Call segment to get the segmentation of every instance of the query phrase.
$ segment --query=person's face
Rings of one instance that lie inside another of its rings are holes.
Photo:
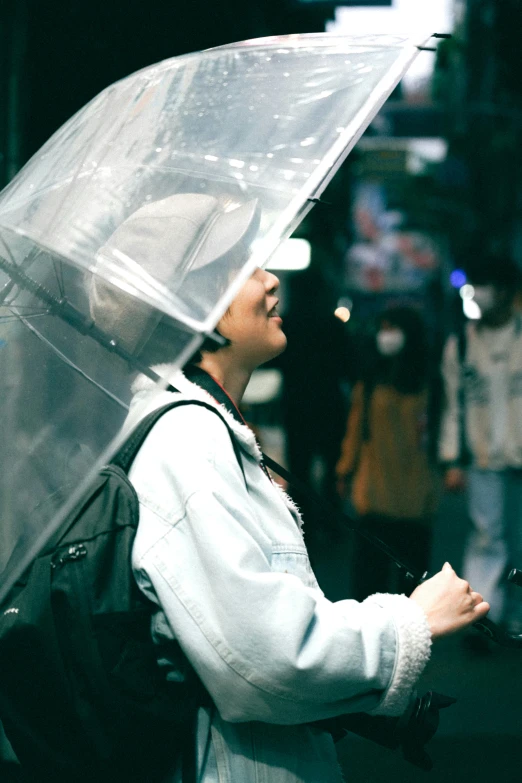
[[[244,285],[219,323],[218,330],[222,335],[230,340],[232,344],[229,348],[244,364],[252,369],[280,354],[286,347],[286,337],[282,329],[282,320],[277,312],[279,279],[270,272],[258,268]]]
[[[405,344],[406,337],[403,330],[388,321],[384,319],[381,323],[378,331],[376,335],[376,342],[379,353],[384,356],[395,356],[401,352]]]
[[[482,314],[490,312],[496,308],[499,298],[497,289],[492,284],[487,284],[483,285],[478,285],[474,286],[474,295],[473,297],[480,309]]]
[[[474,299],[481,311],[481,318],[483,323],[491,326],[505,322],[509,317],[513,307],[513,292],[507,287],[490,284],[474,286]]]

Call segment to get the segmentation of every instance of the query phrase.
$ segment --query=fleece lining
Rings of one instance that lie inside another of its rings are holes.
[[[186,378],[182,371],[168,364],[162,364],[152,368],[161,378],[167,378],[174,388],[176,388],[184,399],[195,399],[210,404],[220,411],[236,438],[241,448],[261,465],[262,459],[262,453],[252,430],[247,426],[239,422],[224,406],[219,403],[207,392],[199,386]],[[132,386],[132,391],[135,396],[132,405],[139,403],[143,393],[149,394],[155,385],[154,381],[144,375],[139,375],[135,380]],[[277,482],[272,483],[279,493],[285,505],[294,518],[300,530],[303,530],[303,521],[298,507]],[[167,403],[173,396],[173,392],[164,391],[158,393],[154,400],[154,404],[142,414]]]
[[[392,616],[396,630],[397,651],[395,668],[389,685],[380,704],[371,712],[375,714],[393,716],[401,715],[408,706],[414,686],[429,660],[432,641],[430,628],[424,611],[413,601],[404,595],[384,594],[374,594],[364,601],[377,604],[387,611]]]

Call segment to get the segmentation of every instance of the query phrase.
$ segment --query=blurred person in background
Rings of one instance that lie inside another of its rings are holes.
[[[468,277],[474,288],[474,299],[480,309],[481,319],[467,322],[459,334],[451,335],[446,342],[442,364],[445,398],[445,406],[442,414],[439,455],[444,467],[444,484],[448,491],[466,491],[468,511],[472,526],[464,555],[463,574],[483,592],[491,606],[491,619],[504,623],[511,633],[522,633],[522,598],[504,578],[511,566],[522,566],[522,317],[514,304],[520,277],[516,265],[507,258],[484,259]],[[472,635],[477,644],[487,642]]]
[[[427,416],[429,399],[427,345],[423,320],[415,308],[398,306],[389,308],[379,315],[376,334],[360,381],[355,385],[345,435],[336,467],[337,487],[340,496],[349,500],[362,521],[364,528],[391,546],[407,564],[421,572],[429,569],[432,537],[432,521],[436,503],[436,478],[428,457],[428,427]],[[375,592],[404,591],[406,587],[391,560],[357,534],[354,541],[352,580],[352,595],[361,599]]]

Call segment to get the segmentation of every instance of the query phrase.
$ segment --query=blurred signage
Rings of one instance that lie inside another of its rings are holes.
[[[402,292],[407,293],[421,293],[439,268],[441,259],[438,244],[435,239],[426,232],[407,228],[407,215],[398,209],[389,209],[389,190],[383,181],[378,181],[373,177],[361,177],[355,187],[353,207],[353,222],[357,239],[347,249],[345,257],[345,281],[350,290],[368,293]]]

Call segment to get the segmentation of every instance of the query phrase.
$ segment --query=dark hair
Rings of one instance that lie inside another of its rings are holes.
[[[143,347],[138,354],[140,361],[150,366],[176,361],[181,352],[186,348],[188,342],[192,335],[171,319],[165,316],[160,321]],[[221,348],[232,344],[226,337],[223,346],[210,337],[205,337],[198,350],[193,353],[185,365],[197,365],[203,360],[202,352],[214,353]],[[218,329],[213,330],[219,334]]]
[[[215,340],[210,337],[206,337],[203,341],[198,350],[193,353],[184,366],[199,365],[203,359],[203,352],[211,353],[215,353],[222,348],[231,345],[231,341],[221,335],[217,328],[213,330],[224,340],[224,344],[221,345]]]
[[[412,307],[404,306],[394,306],[386,309],[377,318],[377,329],[381,326],[383,322],[387,322],[403,331],[405,336],[405,343],[398,355],[391,357],[385,357],[379,354],[374,344],[374,360],[370,364],[365,382],[372,387],[380,383],[386,382],[391,384],[400,392],[406,394],[412,394],[420,392],[427,385],[427,349],[426,330],[423,318],[417,310]]]

